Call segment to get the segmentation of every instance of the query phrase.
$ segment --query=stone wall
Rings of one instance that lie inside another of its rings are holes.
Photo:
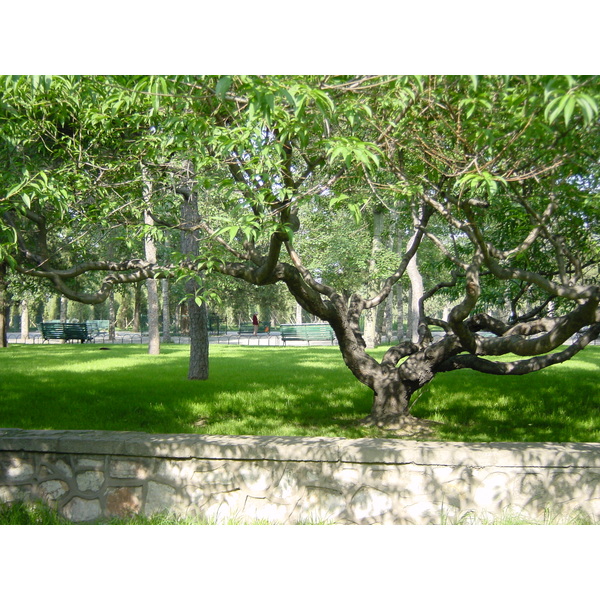
[[[74,522],[86,522],[134,513],[149,514],[162,511],[206,517],[219,523],[225,519],[266,520],[278,523],[327,522],[355,524],[422,524],[452,522],[470,513],[497,515],[505,510],[514,510],[536,519],[549,510],[554,514],[582,511],[600,521],[600,444],[444,443],[374,439],[177,435],[92,431],[32,431],[0,428],[0,502],[43,500]]]

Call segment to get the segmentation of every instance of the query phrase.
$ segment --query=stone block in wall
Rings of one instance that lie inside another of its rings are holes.
[[[106,495],[106,516],[111,517],[119,517],[124,518],[134,514],[139,514],[142,506],[142,495],[143,489],[140,485],[139,487],[125,487],[107,488]]]
[[[297,478],[293,472],[287,466],[280,477],[278,482],[275,484],[271,490],[272,497],[276,498],[289,500],[291,498],[297,495],[300,491],[300,486]]]
[[[244,508],[247,496],[245,492],[238,490],[232,492],[213,494],[205,506],[201,514],[210,521],[218,523],[224,523],[231,519],[244,521]]]
[[[367,486],[363,486],[354,494],[349,504],[350,515],[353,520],[358,522],[377,517],[379,517],[392,510],[393,506],[393,500],[390,494]]]
[[[237,470],[237,473],[245,488],[253,492],[266,492],[273,484],[274,475],[272,467],[268,468],[264,466],[248,463],[242,463]]]
[[[191,483],[196,486],[215,492],[233,491],[239,489],[239,484],[235,462],[233,465],[225,463],[224,465],[216,469],[208,471],[195,471],[191,478]]]
[[[0,485],[0,503],[25,502],[29,502],[32,498],[31,491],[33,486],[29,485],[17,485],[13,486],[9,485]]]
[[[55,454],[48,457],[42,457],[42,463],[48,468],[50,468],[53,474],[62,476],[70,480],[73,476],[73,470],[69,464],[62,459],[57,459]]]
[[[34,474],[34,468],[32,461],[17,455],[7,457],[0,462],[0,482],[10,484],[12,483],[17,484],[31,480]]]
[[[66,494],[69,490],[68,484],[62,480],[48,480],[39,484],[38,487],[44,499],[52,502],[56,502]]]
[[[85,499],[78,497],[74,497],[62,508],[62,514],[68,519],[75,522],[83,522],[94,521],[98,519],[102,516],[102,511],[100,501],[97,499]]]
[[[123,479],[147,479],[150,473],[150,461],[147,459],[137,458],[133,460],[119,458],[117,459],[112,459],[109,464],[109,474],[111,477]]]
[[[317,523],[334,522],[346,511],[346,501],[344,495],[337,491],[329,489],[317,488],[308,488],[305,494],[299,501],[294,512],[295,521],[304,521]]]
[[[174,487],[163,483],[157,483],[154,481],[149,481],[146,496],[146,501],[144,505],[144,511],[146,515],[151,515],[155,513],[171,510],[175,508],[176,500],[176,491]]]
[[[258,498],[247,496],[243,511],[244,518],[253,521],[267,521],[271,523],[282,524],[287,522],[290,516],[293,507],[286,503],[277,503],[265,498]]]
[[[104,483],[105,478],[103,473],[96,471],[86,471],[76,475],[76,479],[78,490],[82,492],[89,491],[99,491]]]

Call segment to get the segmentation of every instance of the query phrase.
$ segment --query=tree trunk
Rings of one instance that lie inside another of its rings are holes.
[[[9,304],[9,296],[7,278],[6,280],[8,268],[6,262],[0,262],[0,347],[4,348],[8,347],[8,329],[7,308]]]
[[[404,287],[401,278],[395,286],[396,296],[397,322],[397,331],[398,341],[403,340],[405,336],[404,319],[404,303],[403,299],[404,291]],[[401,258],[403,254],[402,233],[397,221],[396,221],[395,251]]]
[[[201,287],[195,278],[189,278],[185,285],[190,330],[190,358],[188,374],[188,379],[195,380],[207,380],[209,373],[209,343],[207,310],[204,301],[199,305],[196,301],[197,295]],[[185,198],[181,208],[181,220],[184,227],[191,227],[199,222],[198,202],[197,195],[187,188],[183,187],[177,191]],[[199,249],[199,241],[194,231],[184,230],[181,235],[181,249],[184,256],[191,260],[197,257]]]
[[[29,339],[29,306],[27,300],[22,300],[21,305],[21,311],[20,336],[22,341],[24,342]]]
[[[302,308],[300,304],[296,304],[296,324],[300,324],[303,322],[302,319]]]
[[[109,324],[108,331],[109,341],[114,344],[116,340],[115,316],[115,307],[114,290],[111,290],[109,297]]]
[[[408,414],[409,403],[411,395],[414,390],[403,382],[397,377],[390,377],[382,373],[375,383],[374,388],[373,402],[369,420],[373,424],[380,426]]]
[[[166,278],[161,280],[162,302],[162,343],[171,343],[172,341],[170,330],[170,323],[171,319],[170,314],[170,303],[169,282]]]
[[[404,321],[404,307],[403,294],[404,290],[401,280],[396,285],[396,295],[397,317],[397,335],[399,341],[403,340],[405,336]]]
[[[411,285],[410,293],[409,322],[410,326],[407,337],[413,342],[417,342],[419,338],[418,328],[420,319],[419,302],[424,293],[423,280],[418,267],[417,260],[417,254],[413,258],[409,263],[407,267],[407,273],[409,277]]]
[[[373,237],[371,255],[369,263],[370,278],[372,279],[376,276],[375,271],[377,264],[377,254],[382,250],[382,237],[384,213],[381,207],[377,207],[373,213]],[[379,336],[377,332],[377,308],[364,311],[364,338],[367,348],[375,348],[379,343]],[[372,285],[376,282],[371,282],[372,289],[376,289]]]
[[[190,296],[188,300],[188,310],[190,330],[190,356],[188,374],[188,379],[193,380],[204,380],[208,379],[208,367],[209,363],[208,358],[209,347],[208,340],[208,320],[206,302],[198,305],[195,300],[196,291],[199,290],[199,286],[195,280],[188,280],[185,285],[186,293]]]
[[[151,355],[156,355],[160,354],[160,342],[159,319],[159,301],[157,280],[153,279],[147,279],[146,283],[148,298],[148,334],[149,338],[148,345],[148,353]]]
[[[334,328],[345,364],[359,381],[369,387],[373,392],[373,401],[371,414],[362,422],[366,425],[378,425],[387,424],[406,416],[408,412],[410,397],[418,386],[411,381],[403,381],[401,376],[395,364],[381,364],[371,357],[357,341],[348,326],[331,323]]]
[[[134,302],[133,321],[132,326],[134,331],[141,332],[141,314],[142,292],[142,288],[143,282],[140,281],[134,284]]]
[[[67,321],[68,315],[68,300],[65,296],[61,296],[60,299],[60,321],[64,323],[65,322]]]
[[[148,333],[149,337],[148,348],[149,355],[160,355],[159,310],[159,304],[158,287],[156,279],[151,278],[146,280],[147,293],[148,297]],[[156,263],[157,258],[156,245],[153,238],[147,233],[144,239],[146,260],[152,263]],[[144,221],[147,226],[152,226],[154,222],[148,211],[144,211]]]

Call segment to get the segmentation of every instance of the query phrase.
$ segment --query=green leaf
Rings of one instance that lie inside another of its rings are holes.
[[[576,97],[570,96],[565,106],[564,111],[564,115],[565,125],[568,126],[573,113],[574,109],[576,105]]]
[[[284,89],[280,89],[282,90],[279,90],[280,95],[284,97],[287,101],[292,109],[296,107],[296,103],[295,99],[289,91]]]
[[[221,100],[225,100],[226,95],[232,84],[233,79],[229,76],[221,77],[217,83],[215,91],[217,97]]]
[[[563,111],[566,104],[571,96],[569,93],[554,99],[547,107],[545,111],[545,115],[549,123],[552,124]]]

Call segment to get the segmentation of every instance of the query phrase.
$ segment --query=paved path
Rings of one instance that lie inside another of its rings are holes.
[[[284,346],[279,332],[273,332],[270,334],[246,335],[241,335],[236,332],[228,332],[227,334],[217,335],[211,335],[208,341],[212,344],[232,345],[255,346]],[[60,344],[64,342],[57,340],[52,340],[44,343],[40,333],[36,332],[30,332],[28,340],[21,340],[20,333],[12,332],[8,334],[9,344],[21,343],[30,344],[39,344],[43,343]],[[148,336],[144,334],[125,332],[116,332],[115,344],[125,344],[132,343],[143,344],[148,343]],[[190,337],[182,335],[172,335],[172,343],[179,344],[190,344]],[[108,335],[101,334],[96,336],[92,343],[101,344],[110,344]],[[286,346],[307,346],[307,342],[295,341],[288,341]],[[324,345],[332,345],[327,342],[319,342],[311,341],[309,346]]]
[[[236,331],[216,336],[212,334],[209,339],[210,344],[257,346],[284,346],[279,332],[273,332],[269,334],[247,335],[239,335]],[[127,332],[117,332],[115,343],[120,344],[134,343],[141,344],[148,344],[148,336],[144,334]],[[40,333],[31,331],[29,339],[22,340],[19,332],[9,332],[8,337],[8,343],[41,344],[43,340]],[[190,337],[181,335],[172,335],[172,343],[179,344],[190,344]],[[108,335],[101,334],[94,339],[92,343],[101,344],[109,344]],[[288,341],[286,346],[307,346],[307,342],[297,341]],[[309,346],[330,346],[330,342],[320,341],[311,341]],[[63,343],[59,340],[53,340],[44,343],[58,344]],[[600,345],[600,339],[596,339],[590,345]],[[573,339],[569,339],[566,343],[572,343]]]

